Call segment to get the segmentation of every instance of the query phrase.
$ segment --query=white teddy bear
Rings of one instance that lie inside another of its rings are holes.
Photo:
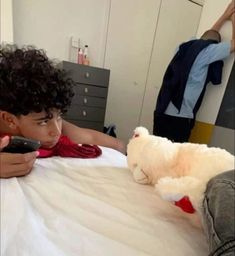
[[[167,139],[149,134],[148,130],[143,127],[137,127],[134,132],[134,134],[127,147],[127,159],[128,165],[133,174],[135,181],[142,184],[153,184],[163,199],[174,202],[185,211],[192,214],[195,210],[200,211],[202,204],[202,202],[207,183],[211,178],[220,173],[229,170],[234,169],[234,156],[225,150],[223,149],[212,147],[203,144],[187,143],[174,143]]]

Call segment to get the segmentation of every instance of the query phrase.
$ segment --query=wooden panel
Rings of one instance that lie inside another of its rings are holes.
[[[210,142],[213,130],[214,125],[197,121],[196,121],[195,125],[191,133],[191,135],[189,139],[189,142],[196,143],[204,144],[208,144]]]

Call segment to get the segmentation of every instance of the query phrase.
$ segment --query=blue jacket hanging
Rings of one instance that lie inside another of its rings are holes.
[[[158,97],[156,105],[156,109],[155,114],[158,115],[164,113],[170,101],[174,104],[176,108],[180,111],[183,100],[184,93],[186,86],[188,77],[192,66],[196,58],[201,51],[209,45],[217,42],[213,40],[207,40],[197,39],[186,42],[180,45],[178,51],[173,58],[168,66],[164,76],[161,88]],[[195,115],[200,106],[205,92],[206,86],[210,81],[214,84],[221,84],[222,75],[223,61],[222,60],[211,63],[209,66],[206,80],[201,94],[197,101],[193,111]]]

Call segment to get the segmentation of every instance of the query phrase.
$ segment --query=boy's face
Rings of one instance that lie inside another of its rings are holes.
[[[31,113],[27,115],[22,115],[18,117],[17,118],[16,124],[17,124],[18,135],[33,139],[38,140],[41,142],[42,147],[46,148],[50,148],[54,146],[55,146],[58,141],[61,134],[62,126],[62,120],[60,111],[56,110],[52,110],[54,111],[51,111],[51,116],[50,116],[45,112],[44,111],[39,113]]]

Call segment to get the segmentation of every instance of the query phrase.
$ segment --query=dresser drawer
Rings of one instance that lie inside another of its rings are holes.
[[[105,109],[100,108],[86,107],[80,106],[76,104],[75,106],[75,104],[71,106],[67,113],[65,113],[65,117],[71,119],[76,119],[89,121],[100,122],[104,122],[105,110]]]
[[[76,95],[76,97],[75,95],[72,101],[72,106],[73,104],[77,105],[76,104],[80,106],[96,107],[101,108],[105,108],[106,106],[106,99],[104,98],[95,97],[85,96],[80,96]]]
[[[79,64],[63,61],[62,64],[62,68],[66,70],[71,78],[76,82],[86,84],[95,85],[103,87],[108,87],[110,71],[106,69],[99,68],[82,65],[77,65]]]
[[[107,96],[107,92],[108,92],[107,88],[103,88],[95,86],[91,86],[82,84],[78,84],[74,89],[75,94],[74,98],[76,98],[78,96],[90,96],[101,97],[106,98]]]

